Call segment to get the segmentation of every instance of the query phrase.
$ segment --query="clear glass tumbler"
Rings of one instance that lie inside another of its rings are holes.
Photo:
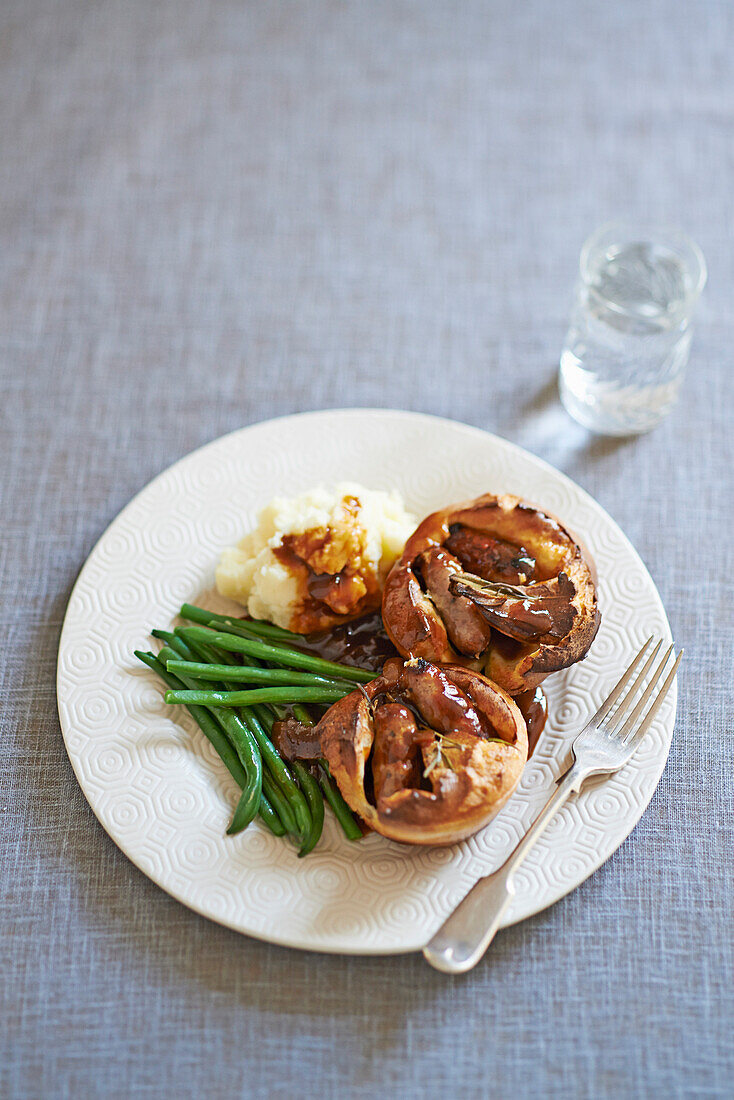
[[[706,282],[705,260],[698,246],[679,230],[660,230],[622,223],[604,225],[586,241],[580,256],[580,276],[568,330],[560,360],[560,394],[567,411],[581,424],[600,434],[622,435],[644,432],[655,426],[669,413],[676,401],[691,347],[693,311]]]

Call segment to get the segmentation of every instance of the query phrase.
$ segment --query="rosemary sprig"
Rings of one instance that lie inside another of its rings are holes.
[[[443,763],[443,755],[440,744],[437,740],[435,743],[434,741],[435,751],[433,757],[423,771],[423,777],[427,779],[439,763]]]
[[[544,594],[535,595],[522,588],[503,582],[492,582],[472,574],[456,573],[452,580],[461,582],[467,586],[489,594],[508,599],[535,601],[542,599]]]
[[[371,714],[374,713],[373,709],[372,700],[366,690],[363,684],[359,683],[358,682],[357,686],[367,703]]]
[[[426,767],[423,773],[423,777],[427,778],[439,763],[444,764],[449,767],[451,771],[456,771],[456,769],[442,748],[442,742],[461,748],[464,747],[463,743],[455,740],[438,731],[433,731],[437,740],[434,742],[435,750],[434,755]]]
[[[442,732],[433,730],[435,736],[441,740],[451,745],[462,748],[466,745],[462,742],[450,737]]]

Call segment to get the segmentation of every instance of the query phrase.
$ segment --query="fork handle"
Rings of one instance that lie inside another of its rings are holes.
[[[503,916],[515,894],[513,876],[555,814],[580,786],[586,776],[575,762],[559,781],[556,789],[537,818],[502,866],[490,875],[479,879],[423,949],[424,958],[435,968],[446,973],[463,973],[473,968],[482,958],[499,927]]]

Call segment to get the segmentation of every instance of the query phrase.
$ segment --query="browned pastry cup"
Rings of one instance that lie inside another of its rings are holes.
[[[439,666],[422,659],[405,662],[393,657],[386,662],[381,677],[332,705],[315,730],[322,752],[345,800],[367,825],[388,838],[410,844],[448,845],[472,835],[494,817],[516,789],[527,758],[526,723],[512,698],[481,674],[457,665]]]
[[[438,510],[424,519],[406,543],[403,554],[390,571],[383,591],[382,614],[386,630],[400,654],[478,668],[512,695],[536,687],[549,674],[583,659],[596,635],[600,621],[591,559],[581,545],[557,519],[514,496],[485,494],[477,499]]]

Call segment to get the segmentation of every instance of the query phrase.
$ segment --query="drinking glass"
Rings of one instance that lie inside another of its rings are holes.
[[[698,246],[679,230],[657,229],[625,223],[611,223],[600,228],[584,244],[580,258],[580,271],[571,318],[560,361],[560,394],[567,411],[584,426],[601,434],[622,435],[645,432],[660,422],[671,410],[677,399],[691,345],[693,312],[706,281],[706,263]]]

